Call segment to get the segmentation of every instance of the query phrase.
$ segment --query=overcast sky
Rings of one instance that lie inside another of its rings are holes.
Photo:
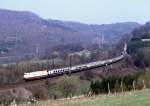
[[[147,21],[150,21],[150,0],[0,0],[0,8],[2,9],[21,10],[25,10],[33,12],[44,18],[49,19],[55,19],[71,21],[76,21],[85,23],[96,24],[102,24],[119,22],[132,21],[136,22],[143,23]]]

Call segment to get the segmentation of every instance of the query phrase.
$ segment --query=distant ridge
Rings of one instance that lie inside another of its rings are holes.
[[[84,24],[76,22],[68,22],[56,20],[46,20],[33,13],[25,11],[14,11],[10,10],[0,9],[0,44],[1,42],[0,49],[0,56],[23,56],[26,54],[30,54],[34,56],[36,56],[37,55],[36,50],[38,46],[38,55],[41,56],[45,55],[45,53],[50,53],[54,47],[56,47],[60,45],[75,44],[81,45],[84,47],[88,46],[94,43],[98,43],[100,38],[100,35],[103,34],[105,39],[104,38],[104,43],[109,44],[116,44],[119,40],[125,33],[129,33],[131,31],[135,28],[139,27],[139,24],[134,22],[129,22],[112,24],[102,25],[92,25]]]

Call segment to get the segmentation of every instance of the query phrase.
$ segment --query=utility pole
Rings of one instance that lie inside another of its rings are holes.
[[[99,34],[99,45],[98,43],[99,46],[99,50],[103,48],[103,34]]]
[[[36,56],[36,59],[40,58],[39,57],[39,44],[36,44],[36,52],[35,50],[36,54],[35,52]]]
[[[69,58],[69,66],[72,67],[72,55],[70,55]]]
[[[99,44],[99,49],[103,49],[104,39],[104,34],[102,34],[100,35]]]
[[[124,43],[124,52],[123,50],[124,54],[127,54],[127,43]]]
[[[102,49],[103,49],[103,45],[104,35],[103,34],[99,34],[98,43],[98,53],[97,51],[98,55],[99,56]]]
[[[99,45],[98,43],[99,47],[100,48],[98,48],[100,52],[101,46],[101,35],[99,35]]]
[[[69,66],[71,70],[72,65],[72,55],[69,55]],[[69,77],[71,75],[71,71],[70,69],[69,72]]]
[[[55,59],[53,57],[52,62],[52,69],[56,68],[55,67]]]

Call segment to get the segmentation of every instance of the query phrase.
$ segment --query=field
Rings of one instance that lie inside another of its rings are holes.
[[[150,106],[150,90],[143,90],[141,91],[129,92],[113,95],[101,95],[93,97],[81,97],[77,99],[78,98],[76,98],[69,100],[64,99],[60,100],[50,101],[39,102],[36,104],[33,105],[36,106],[34,105],[39,106]],[[23,106],[25,106],[24,104]]]
[[[150,91],[145,91],[143,92],[137,92],[132,94],[130,93],[123,95],[113,96],[109,96],[101,97],[101,96],[94,99],[89,100],[77,103],[67,103],[61,106],[150,106]]]

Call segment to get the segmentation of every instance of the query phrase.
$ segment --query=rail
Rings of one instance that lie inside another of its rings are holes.
[[[121,55],[114,58],[109,59],[101,61],[91,62],[86,64],[82,64],[74,66],[62,68],[49,70],[39,71],[32,72],[26,73],[24,73],[24,79],[27,80],[32,80],[44,78],[51,77],[56,77],[64,74],[68,74],[80,72],[91,69],[100,67],[110,65],[108,64],[112,64],[122,60],[123,58],[124,60],[125,55],[127,52],[126,53],[127,47],[126,43],[124,46],[124,49]]]

